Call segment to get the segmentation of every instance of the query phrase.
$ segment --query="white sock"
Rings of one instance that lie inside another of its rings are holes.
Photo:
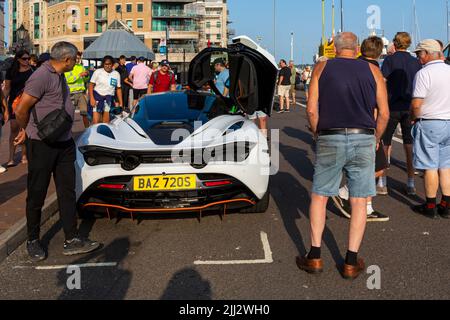
[[[380,177],[378,182],[378,186],[381,187],[387,187],[387,177]]]
[[[339,193],[340,198],[344,199],[345,200],[349,200],[349,191],[347,185],[343,186],[345,187],[340,188]]]
[[[413,188],[415,187],[415,179],[413,178],[408,178],[408,187]]]
[[[374,211],[373,207],[371,202],[367,202],[367,215],[371,215]]]

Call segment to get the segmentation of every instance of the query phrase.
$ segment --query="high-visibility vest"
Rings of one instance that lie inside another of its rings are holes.
[[[79,75],[86,71],[83,65],[79,64],[77,64],[72,71],[65,73],[66,80],[70,90],[70,93],[81,92],[82,92],[86,91],[85,80],[85,78]]]

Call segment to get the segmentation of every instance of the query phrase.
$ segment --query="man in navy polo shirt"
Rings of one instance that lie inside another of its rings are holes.
[[[412,100],[413,86],[414,77],[422,67],[418,60],[410,54],[407,50],[411,45],[411,38],[409,34],[405,32],[398,32],[394,39],[394,44],[396,51],[393,55],[387,57],[383,63],[382,70],[383,75],[387,81],[387,86],[389,99],[390,115],[390,119],[383,139],[386,155],[392,144],[392,140],[399,123],[401,124],[404,148],[406,156],[407,162],[408,179],[406,191],[408,195],[416,195],[415,180],[415,170],[413,164],[413,140],[411,135],[412,125],[410,119],[410,108]],[[383,195],[388,195],[387,184],[387,178],[384,176],[379,179],[378,194]]]

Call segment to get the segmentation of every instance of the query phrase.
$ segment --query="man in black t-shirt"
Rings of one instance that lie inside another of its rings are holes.
[[[290,102],[289,98],[291,86],[291,80],[290,82],[291,75],[291,71],[287,64],[285,60],[281,60],[279,64],[281,69],[279,76],[278,88],[278,92],[280,100],[280,109],[278,113],[290,112]],[[284,101],[286,98],[286,105],[287,107],[285,112],[284,105]]]

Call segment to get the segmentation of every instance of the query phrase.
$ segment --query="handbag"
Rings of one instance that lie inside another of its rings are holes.
[[[73,120],[70,116],[65,109],[65,105],[67,100],[67,86],[65,80],[63,79],[63,75],[61,75],[60,79],[63,97],[63,102],[62,107],[51,112],[47,115],[39,122],[35,106],[33,110],[34,121],[37,127],[38,131],[38,135],[40,139],[44,142],[48,144],[52,144],[56,142],[60,139],[62,135],[71,130],[73,124]]]

